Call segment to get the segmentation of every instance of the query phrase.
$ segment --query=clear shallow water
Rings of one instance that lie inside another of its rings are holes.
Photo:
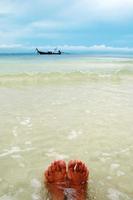
[[[83,56],[42,57],[38,56],[1,56],[0,61],[0,143],[0,200],[45,199],[46,195],[42,180],[43,172],[51,161],[55,159],[64,159],[68,162],[71,159],[81,159],[90,167],[90,183],[88,189],[90,199],[105,200],[133,200],[133,162],[132,158],[133,148],[133,129],[132,125],[133,121],[133,76],[132,72],[133,68],[133,60],[130,58],[98,58]]]

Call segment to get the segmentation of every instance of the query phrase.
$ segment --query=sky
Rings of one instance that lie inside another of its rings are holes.
[[[17,50],[30,51],[36,47],[40,48],[61,47],[65,49],[98,50],[115,50],[133,51],[133,0],[0,0],[0,52],[5,51],[12,51]]]

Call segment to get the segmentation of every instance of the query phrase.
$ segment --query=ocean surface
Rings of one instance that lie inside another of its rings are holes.
[[[0,56],[0,200],[42,200],[46,199],[47,193],[43,184],[43,172],[52,161],[56,159],[63,159],[67,162],[71,159],[80,159],[86,163],[90,171],[90,178],[88,188],[88,200],[133,200],[133,96],[133,57],[129,56],[97,56],[69,54],[65,55],[40,56],[35,54],[4,54]]]

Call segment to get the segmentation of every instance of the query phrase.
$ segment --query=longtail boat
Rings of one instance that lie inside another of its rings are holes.
[[[37,49],[39,48],[36,48],[37,53],[41,55],[54,55],[52,54],[56,55],[60,55],[62,52],[60,50],[56,51],[50,51],[44,52]]]

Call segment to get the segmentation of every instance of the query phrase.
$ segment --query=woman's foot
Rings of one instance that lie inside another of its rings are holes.
[[[75,200],[85,200],[87,195],[87,184],[89,173],[88,169],[87,168],[84,163],[81,163],[83,162],[76,160],[72,160],[74,161],[70,161],[68,165],[68,172],[69,186],[71,189],[71,195],[69,192],[69,196],[73,196],[71,197]]]
[[[44,177],[45,175],[45,184],[51,196],[52,200],[64,200],[64,190],[66,187],[67,182],[66,179],[66,163],[62,160],[57,160],[59,161],[54,161],[48,168],[45,172]]]
[[[52,200],[64,200],[66,196],[68,200],[70,199],[77,200],[86,200],[87,192],[87,184],[89,172],[85,164],[80,161],[75,161],[77,160],[71,161],[69,162],[68,167],[68,172],[66,172],[66,163],[62,160],[57,160],[59,161],[54,161],[48,168],[45,172],[45,183],[51,196]]]
[[[89,172],[87,168],[84,163],[80,162],[82,161],[75,160],[71,160],[68,164],[68,178],[71,184],[78,185],[82,184],[80,185],[82,185],[87,183],[88,179]]]
[[[59,161],[54,161],[48,168],[45,172],[45,181],[49,183],[53,183],[57,184],[61,182],[64,182],[66,179],[66,165],[65,161],[61,160],[57,160]]]

